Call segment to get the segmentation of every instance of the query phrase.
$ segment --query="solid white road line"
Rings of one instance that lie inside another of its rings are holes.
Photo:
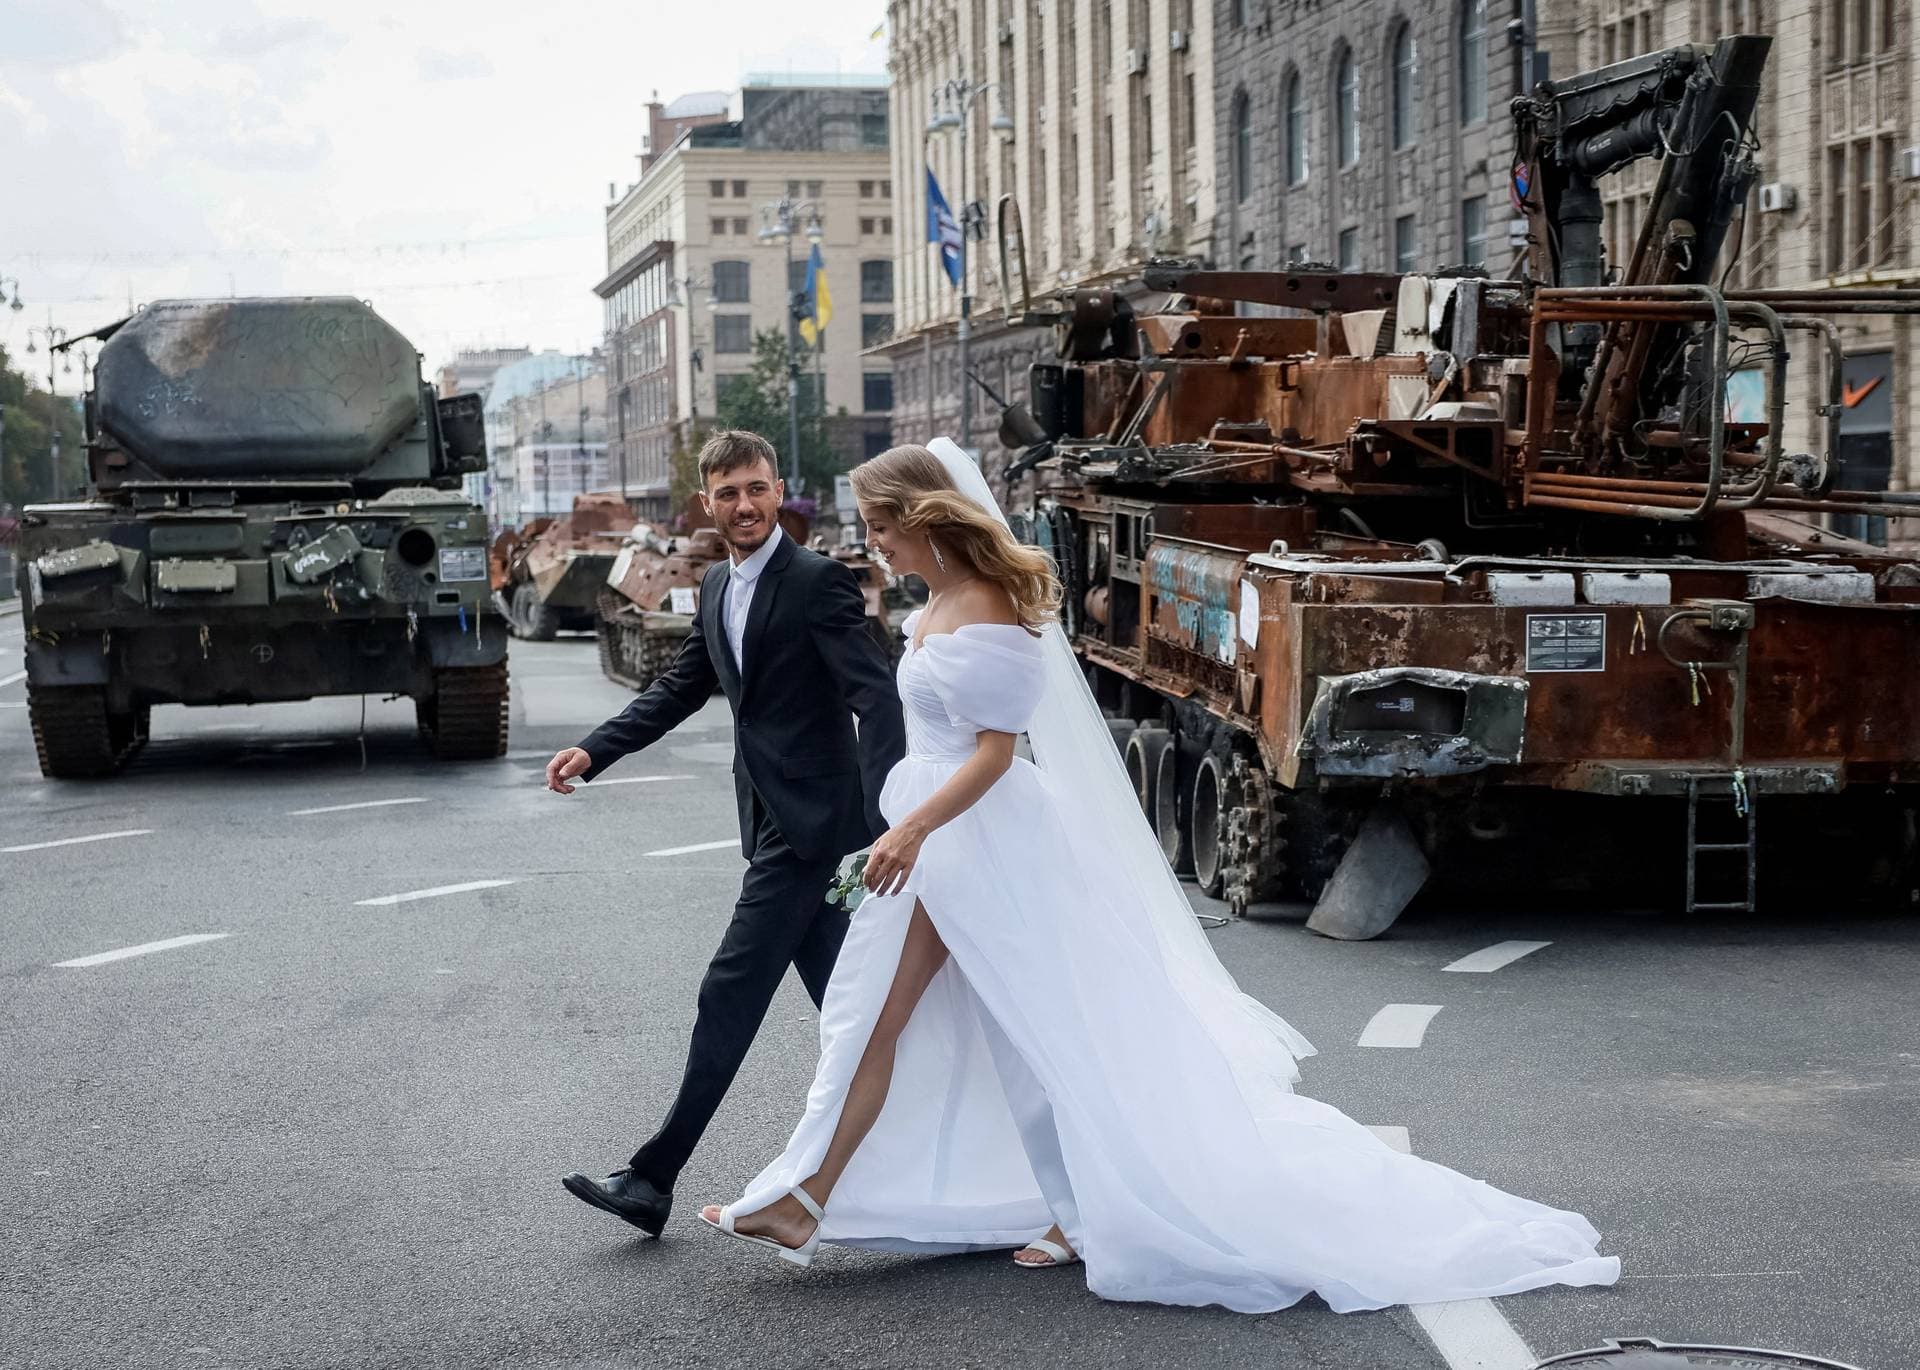
[[[1392,1048],[1416,1048],[1421,1045],[1429,1023],[1444,1006],[1417,1004],[1388,1004],[1375,1013],[1359,1039],[1358,1045],[1365,1047]]]
[[[1491,1300],[1483,1298],[1440,1303],[1410,1305],[1411,1313],[1451,1370],[1529,1370],[1538,1359]]]
[[[718,850],[730,847],[739,848],[739,838],[733,838],[724,840],[662,849],[646,852],[645,856],[660,857]]]
[[[1370,1131],[1394,1150],[1404,1153],[1411,1153],[1409,1129],[1405,1126],[1393,1125],[1366,1125]]]
[[[591,782],[584,787],[589,790],[599,789],[606,786],[640,784],[669,781],[684,781],[694,778],[687,775],[643,775],[602,779]]]
[[[466,882],[356,901],[356,906],[386,906],[430,898],[510,885],[517,882],[511,879],[496,879]]]
[[[1499,969],[1525,956],[1549,946],[1551,942],[1515,940],[1498,943],[1471,954],[1443,967],[1444,971],[1485,973]]]
[[[27,673],[24,669],[9,675],[0,678],[0,687],[4,687],[15,683],[24,679]]]
[[[0,848],[0,853],[20,853],[149,834],[153,831],[144,829],[118,831]]]
[[[409,797],[352,803],[289,811],[286,816],[307,816],[356,810],[415,804],[427,802],[425,798]]]
[[[232,934],[222,932],[185,935],[80,957],[56,963],[57,968],[84,968],[200,943],[226,938]]]

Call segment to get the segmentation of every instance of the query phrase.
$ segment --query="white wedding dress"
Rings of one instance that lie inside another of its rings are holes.
[[[859,904],[822,1005],[820,1061],[803,1115],[786,1148],[733,1205],[736,1217],[766,1206],[818,1169],[895,972],[916,899],[951,952],[903,1030],[886,1105],[826,1204],[822,1241],[895,1252],[1020,1247],[1058,1222],[1083,1261],[1089,1287],[1107,1298],[1271,1312],[1314,1292],[1338,1311],[1506,1294],[1549,1284],[1602,1285],[1618,1279],[1618,1258],[1596,1255],[1597,1232],[1582,1216],[1516,1197],[1446,1167],[1396,1151],[1334,1108],[1291,1092],[1306,1039],[1236,988],[1206,942],[1128,790],[1111,743],[1057,627],[1039,638],[1016,626],[978,624],[915,642],[916,613],[898,674],[909,752],[888,776],[880,807],[891,824],[925,800],[974,752],[977,731],[1028,732],[1038,764],[1021,759],[972,807],[927,837],[905,891]],[[993,508],[978,473],[956,453],[947,462],[960,489]]]

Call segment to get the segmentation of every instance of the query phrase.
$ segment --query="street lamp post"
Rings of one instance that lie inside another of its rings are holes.
[[[804,292],[792,288],[793,238],[801,217],[805,219],[804,233],[811,245],[822,241],[822,227],[818,204],[810,200],[797,200],[787,194],[777,202],[763,207],[762,214],[769,221],[758,235],[762,241],[782,240],[786,246],[788,385],[789,434],[788,483],[791,493],[799,494],[800,482],[799,457],[799,385],[801,371],[799,357],[799,322],[803,316]]]
[[[929,134],[956,128],[959,136],[960,171],[958,180],[960,243],[960,307],[957,332],[960,398],[960,445],[971,453],[970,319],[972,300],[969,270],[969,240],[973,233],[974,217],[968,194],[968,139],[974,101],[987,91],[1000,89],[998,82],[972,82],[963,73],[933,88],[933,113],[926,128]],[[1009,138],[1015,127],[1006,111],[1003,91],[1000,104],[989,123],[989,130]]]
[[[51,499],[56,501],[61,497],[60,458],[60,439],[58,418],[56,353],[67,345],[71,335],[66,328],[53,325],[50,317],[46,326],[28,326],[28,354],[36,352],[36,336],[45,339],[47,347],[49,387],[49,407],[48,411],[50,446]],[[71,373],[71,360],[65,362],[66,372]]]

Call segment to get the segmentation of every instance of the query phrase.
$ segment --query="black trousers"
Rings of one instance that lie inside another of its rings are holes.
[[[817,1007],[821,1002],[849,923],[846,911],[823,900],[840,858],[806,859],[793,852],[756,799],[753,809],[757,841],[733,916],[702,982],[685,1072],[679,1091],[659,1131],[630,1158],[631,1170],[664,1192],[670,1190],[722,1101],[750,1047],[789,964],[796,969]]]

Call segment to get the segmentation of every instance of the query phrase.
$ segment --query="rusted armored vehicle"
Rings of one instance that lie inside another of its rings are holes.
[[[666,669],[691,629],[701,583],[708,567],[729,555],[718,530],[708,526],[677,534],[653,525],[636,525],[619,551],[597,599],[596,627],[602,670],[610,679],[641,691]],[[884,575],[876,564],[855,549],[814,548],[845,562],[860,581],[870,624],[891,660],[899,655],[898,614],[891,614]],[[785,533],[805,545],[809,541],[809,520],[792,509],[783,509],[778,519]]]
[[[1025,535],[1054,553],[1069,588],[1064,616],[1097,695],[1122,728],[1127,764],[1170,858],[1238,909],[1265,899],[1318,900],[1309,926],[1345,938],[1381,932],[1429,876],[1532,890],[1636,876],[1690,910],[1749,910],[1810,872],[1826,900],[1848,890],[1910,902],[1920,759],[1920,561],[1828,530],[1833,516],[1920,516],[1920,497],[1837,488],[1841,315],[1920,313],[1920,290],[1729,290],[1717,287],[1730,222],[1756,175],[1748,129],[1769,39],[1744,36],[1658,53],[1547,85],[1513,104],[1522,154],[1511,175],[1530,230],[1527,278],[1356,274],[1297,263],[1285,272],[1215,272],[1155,263],[1144,284],[1173,303],[1137,316],[1119,292],[1079,291],[1056,313],[1061,361],[1034,367],[1026,447],[1007,474],[1033,482]],[[1605,263],[1596,177],[1657,154],[1659,183],[1630,261]],[[1816,413],[1808,452],[1788,451],[1783,413],[1790,396]],[[1730,376],[1760,398],[1757,414],[1730,411]]]
[[[530,640],[549,641],[560,631],[589,631],[595,629],[597,596],[635,520],[630,507],[618,493],[598,492],[576,496],[571,512],[563,517],[535,519],[522,530],[503,532],[495,540],[490,559],[491,579],[500,609],[514,636]]]

